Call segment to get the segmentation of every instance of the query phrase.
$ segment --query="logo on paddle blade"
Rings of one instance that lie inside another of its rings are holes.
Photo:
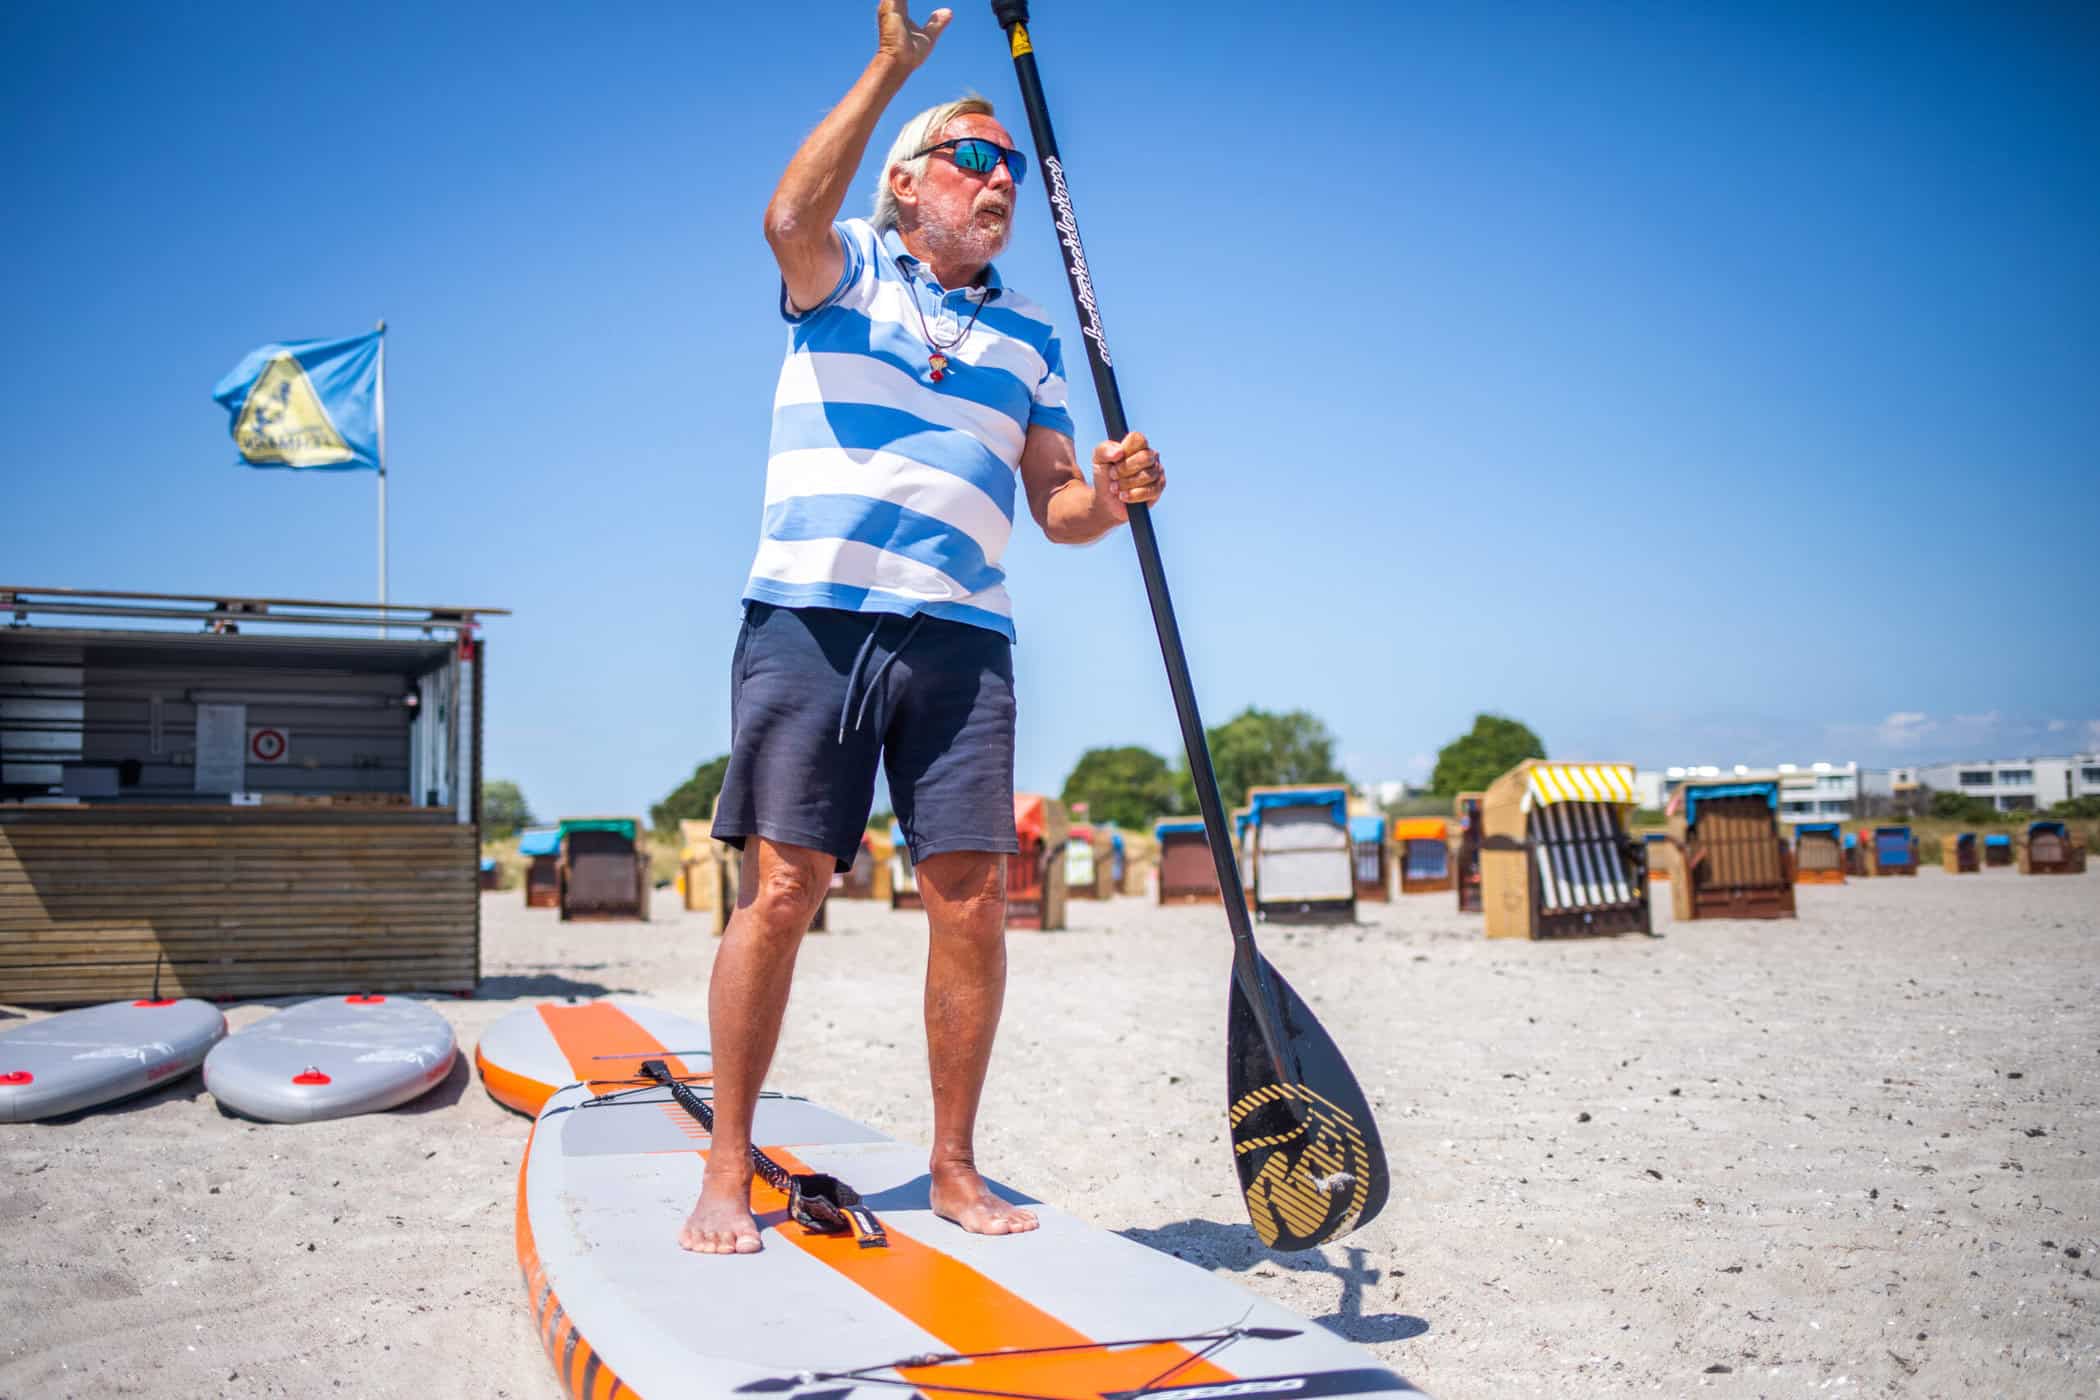
[[[1250,1091],[1230,1107],[1229,1124],[1253,1223],[1263,1244],[1274,1247],[1279,1240],[1318,1241],[1345,1232],[1364,1209],[1373,1176],[1367,1140],[1352,1115],[1303,1084],[1267,1084]]]

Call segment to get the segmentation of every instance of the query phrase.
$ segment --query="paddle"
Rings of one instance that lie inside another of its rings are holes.
[[[1228,1115],[1239,1178],[1252,1223],[1264,1245],[1283,1250],[1309,1249],[1337,1237],[1374,1217],[1388,1197],[1388,1171],[1378,1131],[1362,1092],[1335,1043],[1256,945],[1149,509],[1133,503],[1129,519],[1234,945],[1228,1026]],[[1025,0],[991,0],[995,17],[1006,33],[1031,127],[1106,430],[1117,441],[1129,432],[1066,179],[1036,67]]]

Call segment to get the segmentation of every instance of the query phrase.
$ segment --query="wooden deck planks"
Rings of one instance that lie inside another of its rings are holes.
[[[151,814],[22,809],[0,813],[0,1002],[62,1004],[143,995],[157,987],[161,994],[218,997],[347,991],[471,991],[478,980],[478,852],[474,828],[420,814],[285,822],[280,811]]]

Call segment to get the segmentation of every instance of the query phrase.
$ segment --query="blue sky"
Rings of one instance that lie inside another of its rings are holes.
[[[1172,481],[1158,520],[1206,716],[1303,706],[1329,722],[1352,777],[1410,777],[1481,708],[1525,718],[1556,755],[1642,762],[1902,761],[2100,748],[2100,488],[2100,23],[2089,6],[1158,6],[1042,0],[1033,28],[1129,410],[1165,452]],[[727,743],[727,665],[759,514],[770,397],[784,341],[758,215],[793,146],[852,80],[873,44],[872,3],[757,6],[382,5],[245,11],[76,3],[0,6],[0,241],[8,346],[0,382],[0,583],[358,598],[375,593],[372,478],[237,469],[211,385],[257,343],[347,335],[388,319],[393,597],[514,608],[491,629],[490,775],[516,777],[540,811],[640,810]],[[1086,746],[1131,741],[1173,752],[1175,725],[1128,538],[1058,550],[1023,526],[1007,559],[1017,608],[1023,785],[1054,788]],[[1028,145],[1011,68],[986,5],[968,2],[885,126],[964,88],[985,92]],[[1100,433],[1036,179],[1002,270],[1065,330],[1084,447]]]

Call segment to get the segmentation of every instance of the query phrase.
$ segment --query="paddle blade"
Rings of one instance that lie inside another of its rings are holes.
[[[1369,1106],[1339,1049],[1288,983],[1264,960],[1263,969],[1277,996],[1286,1061],[1295,1082],[1279,1082],[1254,1010],[1236,977],[1231,982],[1228,1039],[1229,1125],[1239,1179],[1253,1226],[1264,1245],[1282,1251],[1311,1249],[1369,1222],[1386,1203],[1390,1181],[1384,1151]]]

